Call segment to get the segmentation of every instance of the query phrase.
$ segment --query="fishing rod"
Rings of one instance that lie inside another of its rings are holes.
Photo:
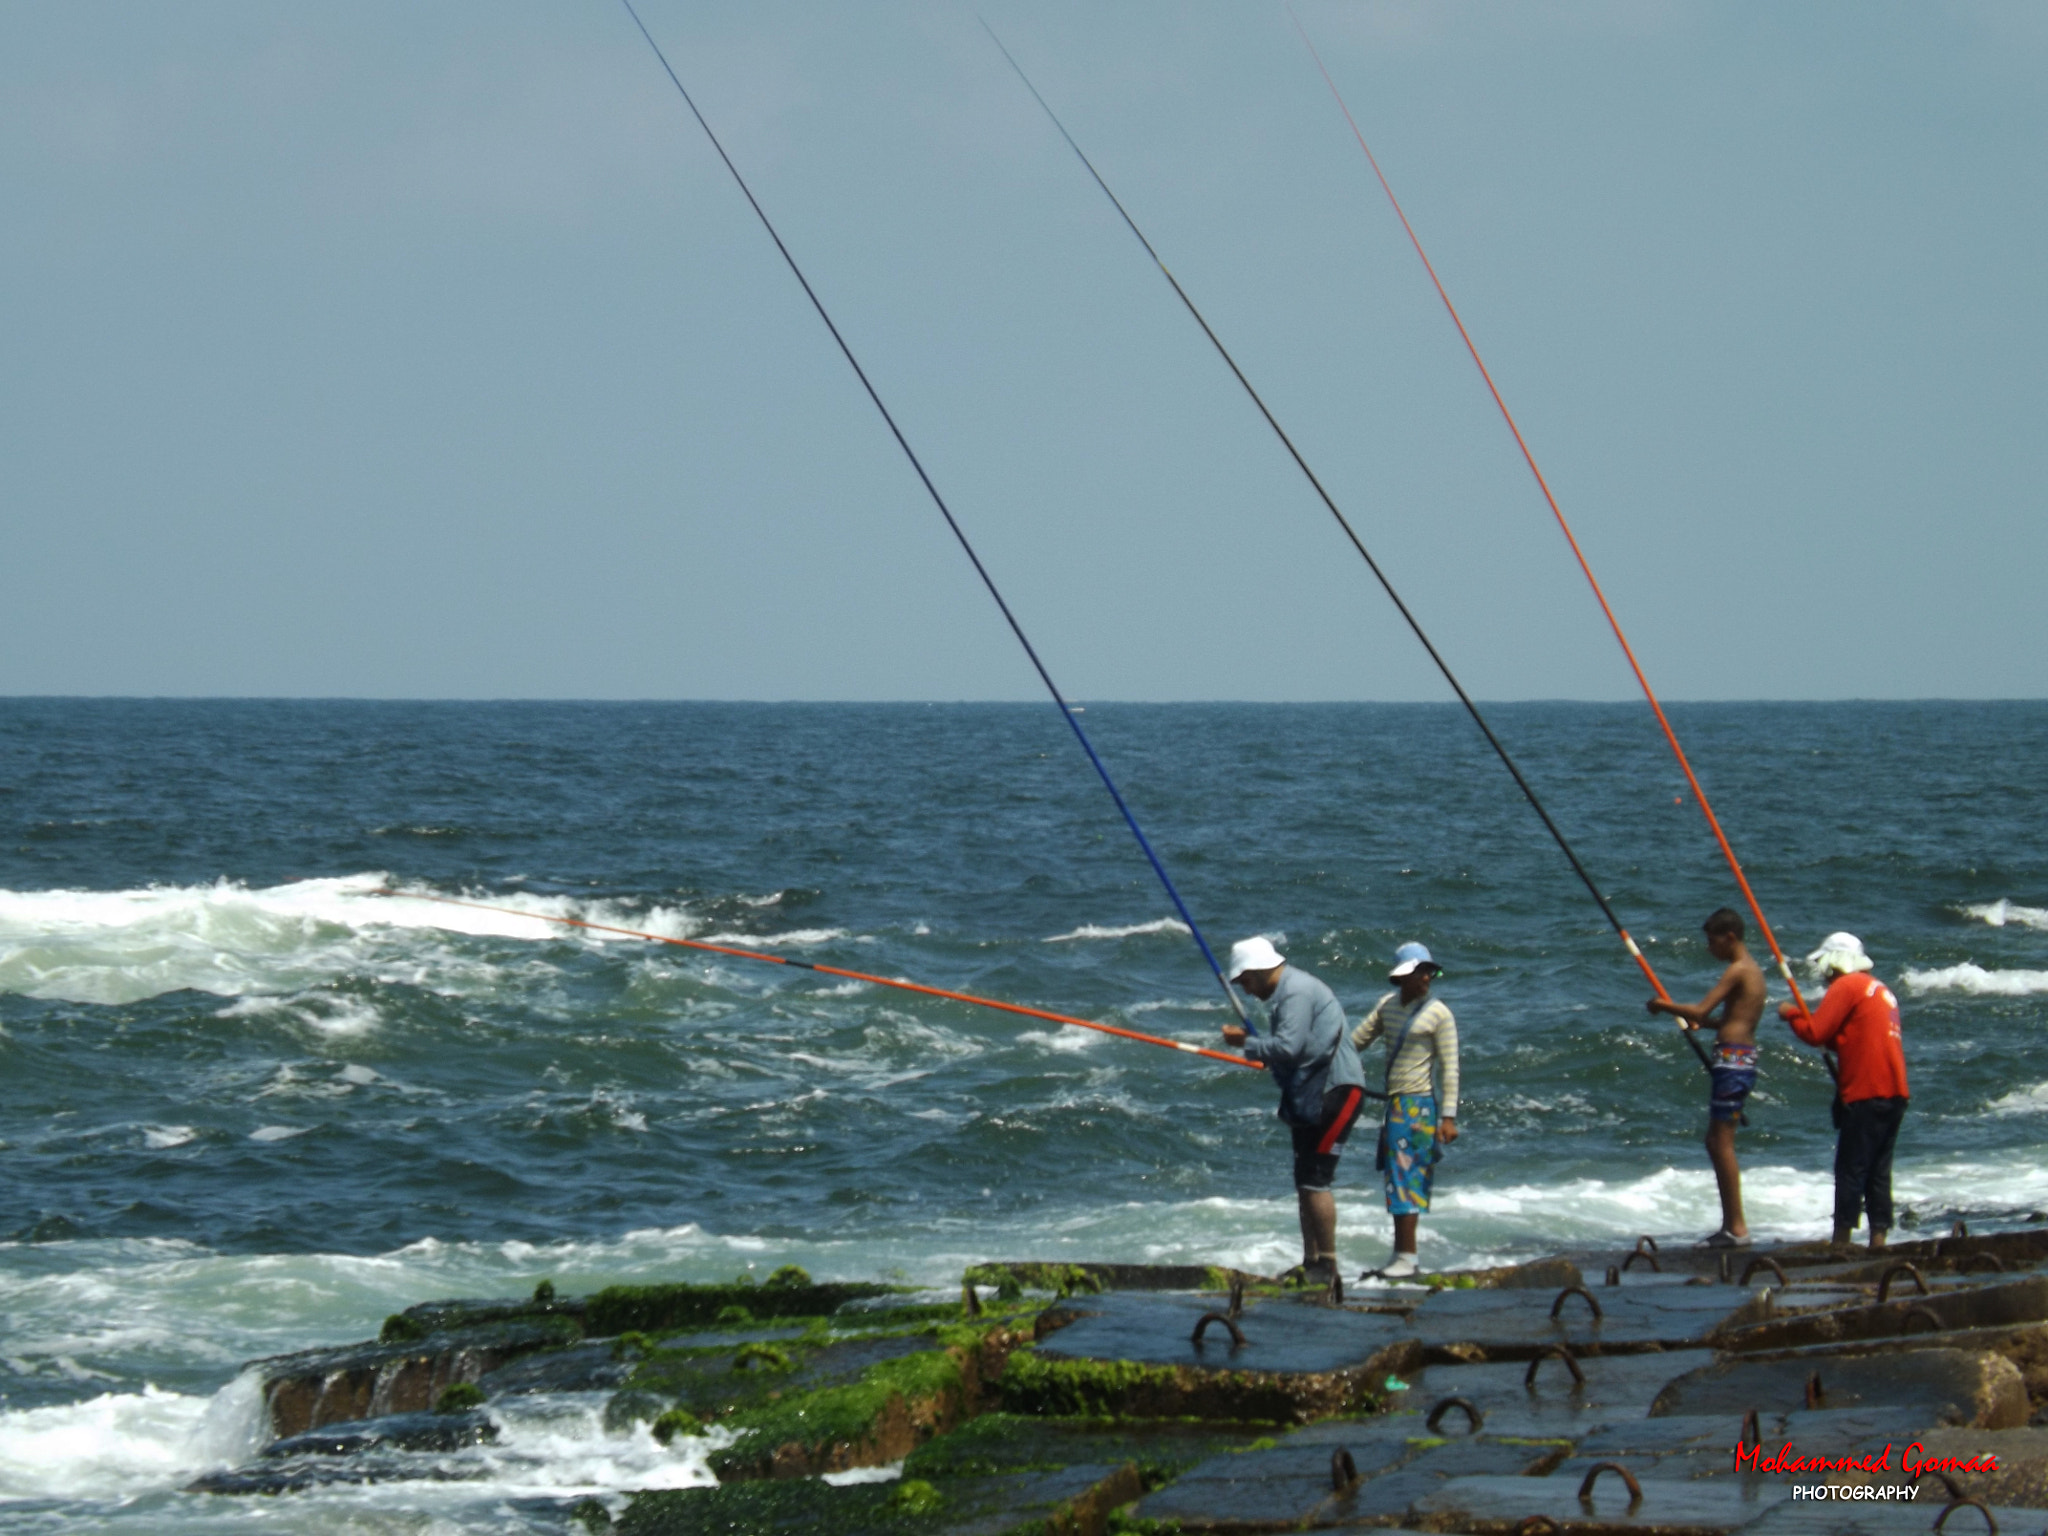
[[[1809,1014],[1808,1006],[1777,939],[1665,713],[1528,444],[1465,325],[1322,58],[1290,4],[1288,14],[1341,111],[1457,331],[1591,589],[1679,765],[1802,1015]]]
[[[752,208],[863,387],[1026,654],[1137,841],[1239,1021],[1250,1034],[1259,1033],[1178,890],[1076,716],[905,435],[768,216],[630,0],[620,1]]]
[[[729,957],[800,969],[1090,1030],[1261,1071],[1264,1064],[1238,1056],[1167,1038],[1026,1006],[873,974],[769,954],[751,949],[690,940],[578,919],[417,892],[379,888],[370,895],[421,901],[548,922],[591,931],[656,942]]]
[[[1331,495],[1211,326],[1108,184],[986,20],[981,19],[993,42],[1131,231],[1230,370],[1379,583],[1542,822],[1661,1001],[1673,1001],[1667,989],[1501,741]],[[1702,1066],[1711,1072],[1711,1065],[1691,1026],[1680,1020],[1680,1026]]]

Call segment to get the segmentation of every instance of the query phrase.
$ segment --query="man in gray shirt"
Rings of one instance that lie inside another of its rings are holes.
[[[1302,1277],[1306,1284],[1326,1284],[1337,1274],[1334,1182],[1341,1149],[1357,1120],[1364,1096],[1364,1076],[1338,1001],[1328,985],[1286,961],[1266,938],[1256,936],[1233,945],[1229,970],[1233,981],[1267,1006],[1270,1033],[1254,1039],[1238,1024],[1224,1026],[1224,1041],[1267,1068],[1280,1092],[1279,1117],[1290,1126],[1303,1246]]]

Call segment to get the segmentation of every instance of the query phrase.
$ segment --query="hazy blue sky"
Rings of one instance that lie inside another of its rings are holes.
[[[0,693],[841,698],[1029,698],[1037,684],[875,415],[623,11],[614,3],[35,4],[0,4]],[[2037,696],[2047,691],[2048,284],[2048,9],[2035,4],[1299,4],[1484,350],[1653,677],[1670,697]],[[1444,689],[1253,411],[961,4],[645,3],[645,12],[1071,693],[1093,698],[1444,698]],[[1279,5],[988,1],[987,12],[1218,327],[1479,697],[1624,697],[1632,685],[1559,536]]]

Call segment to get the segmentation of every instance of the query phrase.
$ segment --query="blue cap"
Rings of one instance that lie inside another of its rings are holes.
[[[1395,957],[1395,964],[1389,975],[1390,979],[1400,979],[1425,966],[1433,970],[1441,969],[1433,960],[1427,947],[1418,942],[1409,942],[1398,947]]]

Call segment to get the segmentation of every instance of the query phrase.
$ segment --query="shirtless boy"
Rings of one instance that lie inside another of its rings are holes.
[[[1697,1006],[1652,998],[1647,1005],[1650,1012],[1676,1015],[1689,1030],[1712,1024],[1717,1030],[1717,1050],[1711,1073],[1709,1123],[1704,1144],[1716,1176],[1722,1213],[1722,1227],[1701,1245],[1712,1248],[1746,1247],[1749,1235],[1743,1209],[1735,1137],[1744,1101],[1755,1084],[1757,1072],[1756,1030],[1767,997],[1763,972],[1744,946],[1744,923],[1738,914],[1725,906],[1711,914],[1703,925],[1710,953],[1727,967],[1714,987]]]

